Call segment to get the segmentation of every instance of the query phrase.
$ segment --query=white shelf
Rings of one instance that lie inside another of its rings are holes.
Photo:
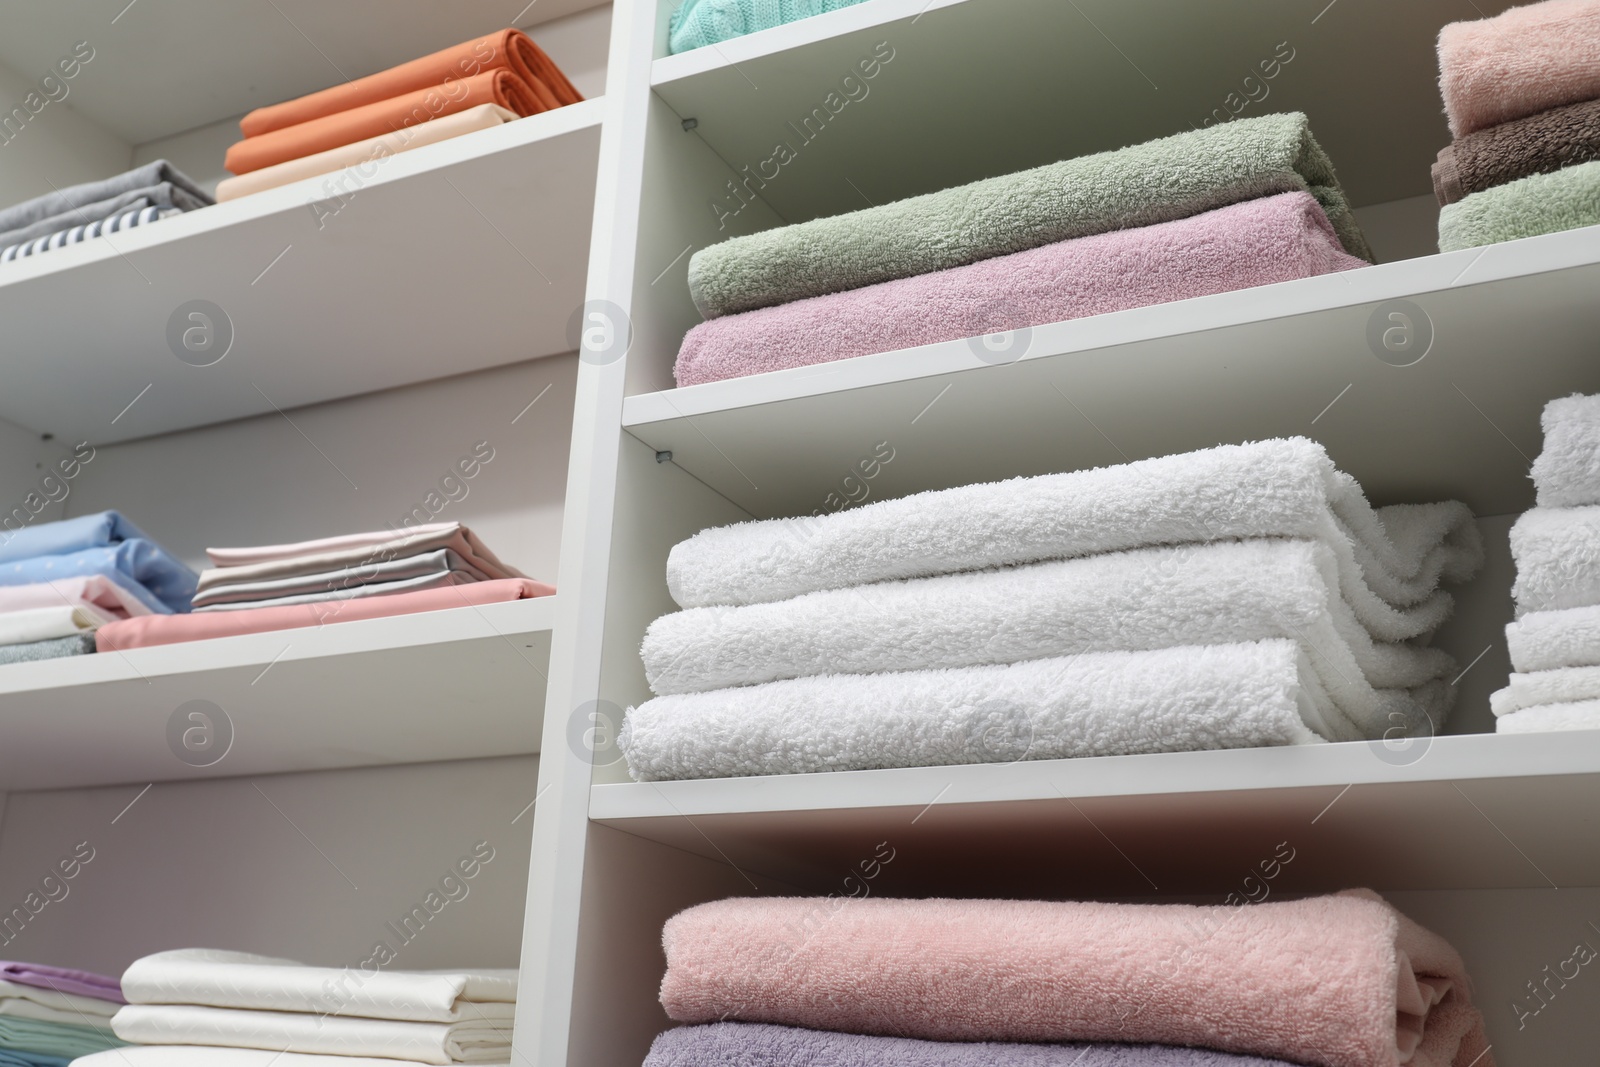
[[[568,320],[583,299],[603,100],[593,100],[387,158],[368,182],[336,201],[318,177],[0,267],[0,320],[8,324],[0,353],[6,372],[0,418],[66,440],[103,444],[198,426],[570,351]],[[180,360],[168,342],[168,320],[192,299],[220,306],[233,325],[233,345],[221,362],[199,368]],[[325,200],[321,216],[309,205]]]
[[[590,818],[626,832],[796,884],[814,884],[828,871],[847,872],[882,839],[900,850],[897,874],[921,893],[984,894],[985,862],[1005,860],[1009,890],[1058,895],[1070,875],[1071,893],[1146,894],[1226,891],[1280,840],[1298,849],[1293,886],[1317,890],[1365,883],[1381,889],[1600,886],[1600,851],[1571,847],[1600,833],[1600,731],[1562,734],[1444,736],[1397,757],[1380,742],[718,780],[598,785],[591,789]]]
[[[138,649],[121,652],[0,666],[0,791],[257,774],[532,753],[538,751],[556,596]],[[195,699],[212,703],[232,722],[233,746],[212,766],[196,767],[178,757],[167,741],[169,720],[179,707]]]
[[[1102,465],[1244,440],[1295,434],[1316,437],[1377,502],[1458,496],[1481,514],[1505,514],[1532,506],[1528,467],[1540,446],[1539,414],[1547,400],[1576,391],[1599,392],[1600,226],[1035,328],[1025,358],[1005,366],[984,365],[963,340],[626,398],[623,422],[628,431],[757,517],[811,513],[878,441],[889,441],[896,455],[872,486],[874,498],[1025,474]],[[1433,346],[1418,364],[1402,368],[1378,360],[1367,340],[1368,321],[1382,303],[1400,298],[1420,306],[1433,325]]]

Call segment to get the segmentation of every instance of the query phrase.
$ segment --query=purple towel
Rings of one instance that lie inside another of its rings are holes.
[[[1185,219],[1073,239],[956,268],[710,320],[690,329],[683,343],[674,370],[679,387],[966,338],[1319,275],[1368,265],[1343,251],[1325,213],[1311,195],[1297,191],[1240,203]]]
[[[755,1063],[768,1067],[1273,1067],[1284,1062],[1197,1048],[1140,1044],[1093,1043],[1043,1044],[941,1042],[818,1031],[770,1025],[726,1022],[673,1029],[658,1035],[642,1067],[746,1067]]]
[[[120,1004],[126,1003],[123,997],[119,980],[105,975],[74,969],[22,962],[0,961],[0,979],[20,984],[49,989],[62,993],[91,997]]]

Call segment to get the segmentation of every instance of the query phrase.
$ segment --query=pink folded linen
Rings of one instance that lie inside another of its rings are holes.
[[[668,965],[660,998],[670,1017],[681,1022],[748,1021],[868,1034],[955,1041],[1121,1041],[1203,1046],[1330,1067],[1493,1067],[1461,958],[1444,940],[1411,921],[1369,890],[1356,890],[1332,896],[1248,906],[1143,905],[982,900],[914,900],[831,898],[730,899],[690,908],[669,920],[662,934]]]
[[[102,574],[61,578],[47,582],[13,586],[0,586],[0,614],[40,608],[86,605],[104,615],[118,619],[151,614],[149,607],[135,595]]]
[[[554,595],[555,587],[523,577],[465,584],[439,589],[353,600],[232,611],[153,616],[118,621],[96,631],[96,648],[103,653],[143,647],[323,625]]]
[[[1292,192],[1244,202],[1180,220],[1078,238],[947,270],[709,320],[691,328],[684,340],[674,369],[678,386],[685,386],[989,334],[1313,276],[1369,265],[1344,252],[1323,210],[1309,193]]]
[[[1514,7],[1492,18],[1452,23],[1441,28],[1438,43],[1441,90],[1452,136],[1459,138],[1478,130],[1568,104],[1600,97],[1600,0],[1546,0],[1540,3]]]

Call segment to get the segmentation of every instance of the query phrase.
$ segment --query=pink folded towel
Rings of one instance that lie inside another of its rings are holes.
[[[1197,1045],[1330,1067],[1494,1067],[1461,958],[1443,939],[1417,925],[1369,890],[1249,906],[1144,905],[973,900],[802,898],[729,899],[691,908],[668,921],[662,936],[668,964],[660,999],[672,1019],[692,1023],[733,1020],[935,1040],[984,1041],[1113,1041]]]
[[[1600,98],[1600,0],[1549,0],[1509,9],[1496,17],[1448,24],[1440,32],[1438,46],[1441,91],[1452,135],[1458,138],[1478,130],[1571,103]]]
[[[1366,266],[1366,262],[1344,252],[1323,210],[1309,193],[1294,192],[1243,202],[1180,220],[1078,238],[942,271],[708,320],[687,333],[675,366],[677,384],[684,386],[960,339],[1213,294]]]

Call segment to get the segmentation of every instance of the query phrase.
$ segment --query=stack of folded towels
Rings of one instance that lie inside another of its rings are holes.
[[[670,1018],[689,1024],[658,1036],[644,1067],[857,1067],[1073,1067],[1282,1067],[1285,1061],[1319,1067],[1494,1067],[1463,962],[1454,948],[1366,889],[1301,900],[1238,906],[825,898],[730,899],[693,907],[669,920],[662,935],[668,965],[659,996]]]
[[[185,949],[157,953],[132,963],[121,979],[127,1003],[110,1021],[116,1035],[133,1046],[79,1059],[78,1067],[327,1067],[398,1067],[396,1061],[431,1064],[507,1064],[511,1057],[511,1033],[517,986],[516,970],[486,969],[456,972],[410,972],[305,966],[294,961],[212,949]]]
[[[158,160],[108,179],[66,187],[0,211],[0,262],[7,262],[121,231],[213,204],[212,197],[165,160]]]
[[[845,214],[731,239],[696,252],[687,270],[691,295],[706,321],[687,332],[674,373],[681,386],[996,333],[1356,268],[1373,259],[1327,158],[1300,113],[1284,113],[1245,119]]]
[[[1438,38],[1441,89],[1454,143],[1441,151],[1433,170],[1435,191],[1442,208],[1439,227],[1441,252],[1600,224],[1600,0],[1548,0],[1506,11],[1496,17],[1446,25]]]
[[[65,1067],[74,1058],[116,1048],[124,1043],[110,1030],[110,1020],[124,1002],[116,979],[77,970],[30,963],[0,962],[0,1063],[9,1067]]]
[[[922,493],[816,518],[762,520],[703,531],[671,550],[667,586],[683,610],[655,620],[642,643],[645,673],[656,698],[630,709],[618,741],[636,780],[658,780],[977,763],[1366,739],[1437,732],[1453,698],[1454,659],[1425,644],[1454,606],[1438,582],[1466,580],[1482,565],[1482,547],[1473,516],[1457,501],[1372,508],[1353,479],[1337,470],[1320,444],[1298,437],[1229,446],[1106,468]]]
[[[229,148],[224,164],[235,177],[218,184],[217,199],[223,201],[347,167],[375,165],[394,154],[581,101],[582,97],[548,56],[521,30],[505,29],[345,84],[250,112],[240,122],[245,139]]]
[[[716,44],[748,34],[855,5],[864,0],[683,0],[670,16],[668,36],[668,52],[675,54]]]
[[[1513,670],[1508,686],[1490,696],[1498,733],[1600,728],[1600,396],[1575,396],[1550,401],[1543,414],[1544,448],[1532,466],[1537,506],[1521,516],[1511,529],[1511,549],[1517,572],[1513,592],[1516,618],[1506,629]]]
[[[121,620],[167,618],[187,612],[198,582],[195,574],[116,511],[108,511],[72,519],[29,526],[0,533],[0,664],[54,658],[95,652],[97,631]]]
[[[214,548],[206,550],[213,566],[200,574],[189,614],[182,617],[128,619],[105,627],[96,634],[100,652],[293,628],[524,599],[553,594],[553,588],[500,561],[467,526],[451,522],[350,534],[297,543],[246,548]]]

